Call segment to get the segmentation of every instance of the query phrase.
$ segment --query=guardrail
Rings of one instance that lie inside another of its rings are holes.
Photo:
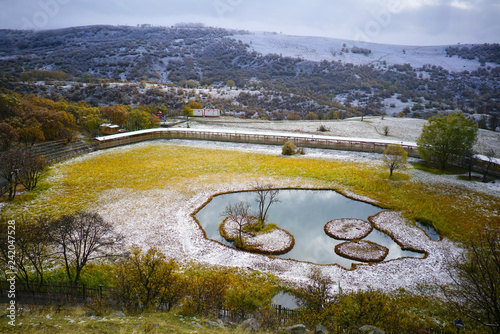
[[[100,149],[104,149],[124,145],[150,140],[161,139],[178,139],[201,140],[229,142],[274,145],[282,145],[287,141],[293,142],[297,147],[331,149],[379,153],[383,153],[389,144],[399,144],[407,151],[409,156],[415,157],[419,157],[416,145],[399,141],[388,141],[369,140],[316,135],[285,133],[268,133],[236,131],[212,130],[188,129],[161,129],[151,129],[100,137],[94,139],[98,144]]]
[[[103,149],[145,141],[160,139],[177,139],[200,140],[228,142],[274,145],[282,145],[287,141],[293,142],[297,147],[312,148],[317,148],[378,153],[383,153],[389,144],[400,144],[407,152],[410,157],[420,158],[416,144],[398,141],[335,137],[331,136],[287,133],[259,132],[220,130],[215,130],[168,128],[156,128],[93,138],[99,149]],[[481,173],[490,163],[489,174],[500,178],[500,164],[497,159],[492,163],[484,159],[477,161],[475,170]],[[460,167],[460,159],[458,158],[449,162]]]

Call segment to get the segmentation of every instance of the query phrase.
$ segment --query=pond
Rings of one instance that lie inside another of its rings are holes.
[[[429,238],[430,240],[434,241],[438,241],[440,240],[440,236],[438,232],[435,230],[433,226],[417,221],[417,226],[419,226],[426,234]]]
[[[295,239],[295,246],[291,251],[278,257],[310,262],[318,264],[338,264],[349,269],[353,263],[362,263],[339,256],[335,252],[335,246],[346,241],[330,238],[324,231],[324,225],[332,219],[349,218],[355,218],[368,221],[368,217],[376,214],[383,209],[367,203],[350,199],[332,190],[301,190],[281,189],[278,196],[280,202],[273,204],[269,210],[267,222],[272,222],[291,233]],[[223,219],[221,214],[229,203],[233,204],[240,201],[246,201],[252,205],[252,211],[257,209],[256,192],[235,192],[216,196],[195,215],[200,224],[205,231],[208,238],[218,241],[229,246],[234,246],[219,235],[219,225]],[[376,228],[362,240],[368,240],[386,247],[390,250],[384,261],[405,257],[424,257],[423,253],[404,250],[390,237]]]

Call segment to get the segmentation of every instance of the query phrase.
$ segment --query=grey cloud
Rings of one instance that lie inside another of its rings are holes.
[[[497,42],[500,35],[500,7],[495,0],[472,1],[468,0],[440,0],[431,2],[427,0],[352,0],[348,1],[320,0],[298,0],[294,1],[276,0],[180,0],[176,1],[154,0],[135,1],[131,0],[18,0],[14,1],[0,0],[0,6],[4,15],[0,14],[0,28],[28,28],[47,29],[78,25],[103,24],[127,24],[150,23],[158,25],[168,25],[178,22],[201,22],[216,26],[254,30],[271,30],[290,34],[313,35],[351,39],[362,34],[369,35],[370,40],[374,42],[400,44],[411,41],[420,44],[454,43],[459,40],[470,42]],[[419,5],[407,6],[404,11],[387,13],[390,5],[400,1]]]

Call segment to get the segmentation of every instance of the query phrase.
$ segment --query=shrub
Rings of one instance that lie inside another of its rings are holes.
[[[173,306],[177,304],[184,294],[184,279],[178,272],[179,267],[175,260],[167,260],[164,254],[152,247],[144,255],[141,249],[134,247],[131,251],[129,256],[122,261],[116,268],[115,283],[115,291],[116,297],[121,303],[126,310],[133,312],[139,312],[152,310],[165,307],[168,311]]]
[[[282,155],[293,155],[295,154],[296,146],[292,142],[288,141],[286,142],[285,142],[282,148]]]
[[[326,132],[331,130],[323,125],[319,125],[321,126],[318,128],[318,131],[322,132]]]
[[[290,155],[301,154],[305,154],[305,152],[303,148],[297,148],[292,142],[288,141],[283,145],[282,150],[282,155]]]
[[[243,320],[247,317],[253,315],[271,307],[272,297],[276,289],[277,284],[271,275],[264,275],[258,272],[246,272],[234,269],[215,267],[205,267],[198,265],[192,265],[187,269],[185,274],[189,283],[188,291],[182,305],[181,314],[185,316],[202,316],[211,318],[215,318],[223,308],[230,312],[234,320],[238,321]]]
[[[274,290],[270,284],[266,284],[259,279],[256,280],[249,276],[253,274],[243,274],[243,273],[234,277],[230,287],[227,291],[225,301],[225,306],[231,313],[236,320],[243,320],[257,311],[271,307]]]
[[[299,297],[299,301],[302,307],[302,310],[300,314],[301,321],[310,326],[321,324],[328,326],[333,320],[336,306],[336,297],[329,292],[330,286],[336,283],[327,276],[322,274],[319,268],[313,268],[308,276],[311,282],[295,291],[295,294]]]
[[[445,293],[452,306],[472,320],[481,324],[485,327],[484,331],[488,326],[491,333],[498,333],[500,324],[500,229],[490,229],[486,228],[477,235],[473,237],[466,243],[467,251],[455,257],[449,261],[448,273],[453,282],[450,286],[445,289]]]
[[[183,301],[180,313],[185,316],[193,316],[197,315],[215,319],[222,308],[224,304],[226,292],[229,287],[229,281],[228,270],[214,267],[208,267],[204,268],[200,266],[193,266],[186,274],[189,285],[187,289],[186,297]]]

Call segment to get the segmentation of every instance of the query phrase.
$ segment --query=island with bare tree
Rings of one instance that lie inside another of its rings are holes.
[[[274,188],[271,184],[264,185],[257,183],[253,188],[256,194],[256,201],[258,205],[258,211],[254,214],[251,213],[251,207],[250,203],[243,201],[227,205],[221,216],[225,217],[219,227],[220,234],[229,242],[233,242],[235,247],[246,251],[264,254],[273,255],[285,254],[293,248],[295,243],[294,237],[287,231],[280,228],[274,223],[267,223],[268,211],[273,203],[279,202],[278,196],[279,190]]]

